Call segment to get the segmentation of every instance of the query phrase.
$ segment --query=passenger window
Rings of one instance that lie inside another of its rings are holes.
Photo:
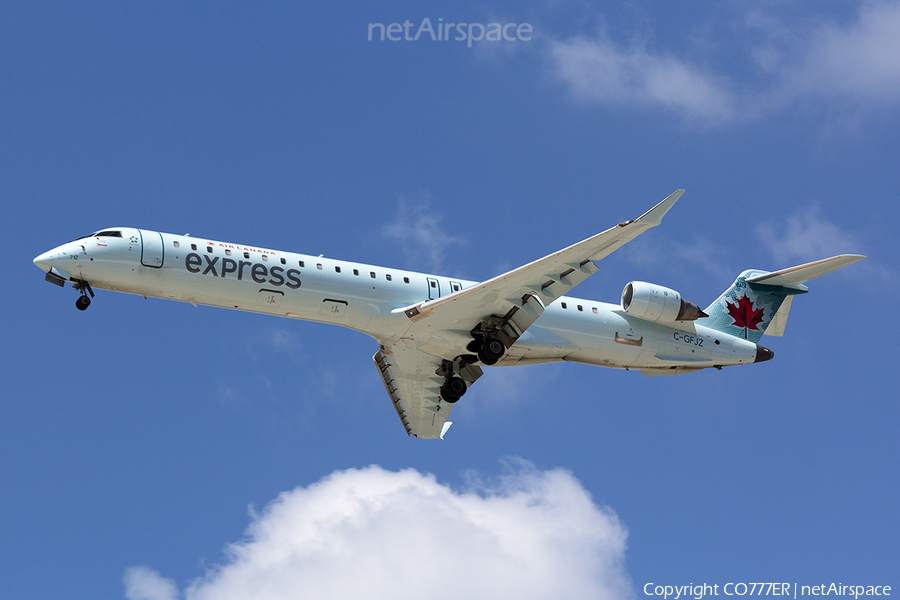
[[[207,246],[207,251],[208,253],[212,253],[213,249],[212,250],[212,246]]]
[[[232,254],[231,250],[230,249],[226,249],[225,252],[226,256],[231,256]]]
[[[392,276],[390,274],[386,274],[386,280],[388,281],[392,281]]]
[[[592,311],[594,314],[598,314],[598,308],[593,306]]]
[[[561,306],[563,309],[567,309],[567,303],[563,302],[562,301]]]
[[[301,268],[305,268],[305,262],[301,260],[302,261],[298,261],[298,263]]]
[[[282,257],[280,260],[281,264],[284,265],[286,264],[286,259]]]
[[[359,274],[359,270],[357,269],[353,269],[353,275],[358,276]]]
[[[262,259],[264,262],[268,262],[268,256],[263,254]]]
[[[317,269],[319,270],[323,270],[323,266],[320,262],[318,265],[317,263]]]
[[[180,247],[180,243],[177,241],[173,241],[173,245],[175,248],[179,248]]]
[[[335,266],[335,272],[340,273],[341,273],[341,267],[339,266]]]
[[[581,311],[582,313],[583,309],[582,305],[577,305],[577,309],[580,313]]]
[[[403,279],[404,283],[409,284],[410,282],[410,281],[408,277],[403,277]]]
[[[376,279],[376,273],[374,272],[370,272],[370,277],[374,279],[375,277]]]
[[[192,243],[191,245],[191,249],[194,251],[198,250],[197,249],[197,245]]]
[[[455,292],[460,290],[460,288],[459,284],[453,283],[452,286],[452,290]]]
[[[243,255],[245,259],[249,259],[249,252],[244,252]]]
[[[437,282],[432,280],[430,283],[431,288],[437,288]]]

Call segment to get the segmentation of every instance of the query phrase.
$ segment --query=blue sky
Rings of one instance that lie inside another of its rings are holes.
[[[74,598],[397,597],[640,598],[644,585],[776,581],[896,586],[900,549],[896,371],[900,123],[900,2],[801,3],[764,1],[727,3],[482,3],[276,4],[27,3],[0,8],[0,222],[10,254],[2,265],[8,288],[2,320],[0,435],[0,596],[12,598]],[[75,292],[48,285],[30,261],[50,247],[101,228],[124,225],[482,280],[537,258],[641,213],[679,187],[688,191],[663,224],[608,258],[575,295],[615,302],[628,280],[657,281],[705,307],[747,267],[773,270],[840,253],[865,253],[869,259],[811,283],[811,293],[794,302],[785,337],[762,339],[777,357],[762,365],[659,378],[570,364],[490,370],[456,407],[446,441],[407,439],[372,365],[373,340],[335,327],[103,292],[85,314],[74,309]],[[535,30],[528,41],[367,41],[368,23],[419,22],[529,23]]]

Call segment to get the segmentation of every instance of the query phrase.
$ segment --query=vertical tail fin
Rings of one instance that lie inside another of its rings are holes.
[[[732,285],[704,311],[710,316],[696,320],[696,323],[756,343],[764,333],[779,336],[783,334],[793,295],[806,293],[809,289],[803,284],[815,278],[865,258],[859,255],[841,255],[773,272],[749,270],[742,272]]]

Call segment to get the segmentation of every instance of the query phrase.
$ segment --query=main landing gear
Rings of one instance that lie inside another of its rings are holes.
[[[479,360],[484,364],[490,366],[496,364],[504,355],[506,348],[502,341],[494,337],[485,337],[478,348],[477,353]]]
[[[480,377],[482,373],[481,369],[474,364],[476,357],[469,355],[462,355],[453,360],[443,360],[440,367],[435,371],[436,375],[443,377],[444,381],[440,388],[440,398],[446,402],[452,404],[456,402],[466,393],[468,386]]]
[[[465,393],[468,387],[465,381],[461,378],[457,376],[447,377],[440,389],[440,394],[442,399],[451,404],[457,402]]]
[[[86,310],[91,303],[91,298],[94,297],[94,293],[88,282],[83,280],[76,280],[73,285],[80,293],[80,295],[75,303],[77,309],[81,311]]]
[[[471,352],[476,353],[479,361],[485,365],[490,366],[494,365],[504,356],[507,346],[499,335],[491,334],[486,335],[480,331],[472,331],[474,339],[468,344],[467,349]]]
[[[472,339],[466,347],[468,353],[460,355],[452,360],[443,360],[435,374],[444,379],[439,391],[441,399],[450,404],[457,402],[467,391],[467,387],[482,375],[482,370],[476,363],[489,366],[497,364],[504,356],[508,347],[514,344],[518,336],[513,337],[512,333],[506,331],[507,320],[494,316],[471,329]]]

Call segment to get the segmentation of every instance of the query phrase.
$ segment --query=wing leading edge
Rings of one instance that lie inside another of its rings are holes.
[[[442,330],[466,324],[470,328],[493,316],[498,316],[506,324],[511,324],[511,334],[514,339],[521,335],[540,315],[548,305],[599,270],[595,262],[604,258],[647,230],[660,224],[662,219],[685,191],[678,190],[638,218],[621,224],[552,254],[477,285],[445,297],[420,303],[401,309],[413,323],[407,335],[427,329]]]

